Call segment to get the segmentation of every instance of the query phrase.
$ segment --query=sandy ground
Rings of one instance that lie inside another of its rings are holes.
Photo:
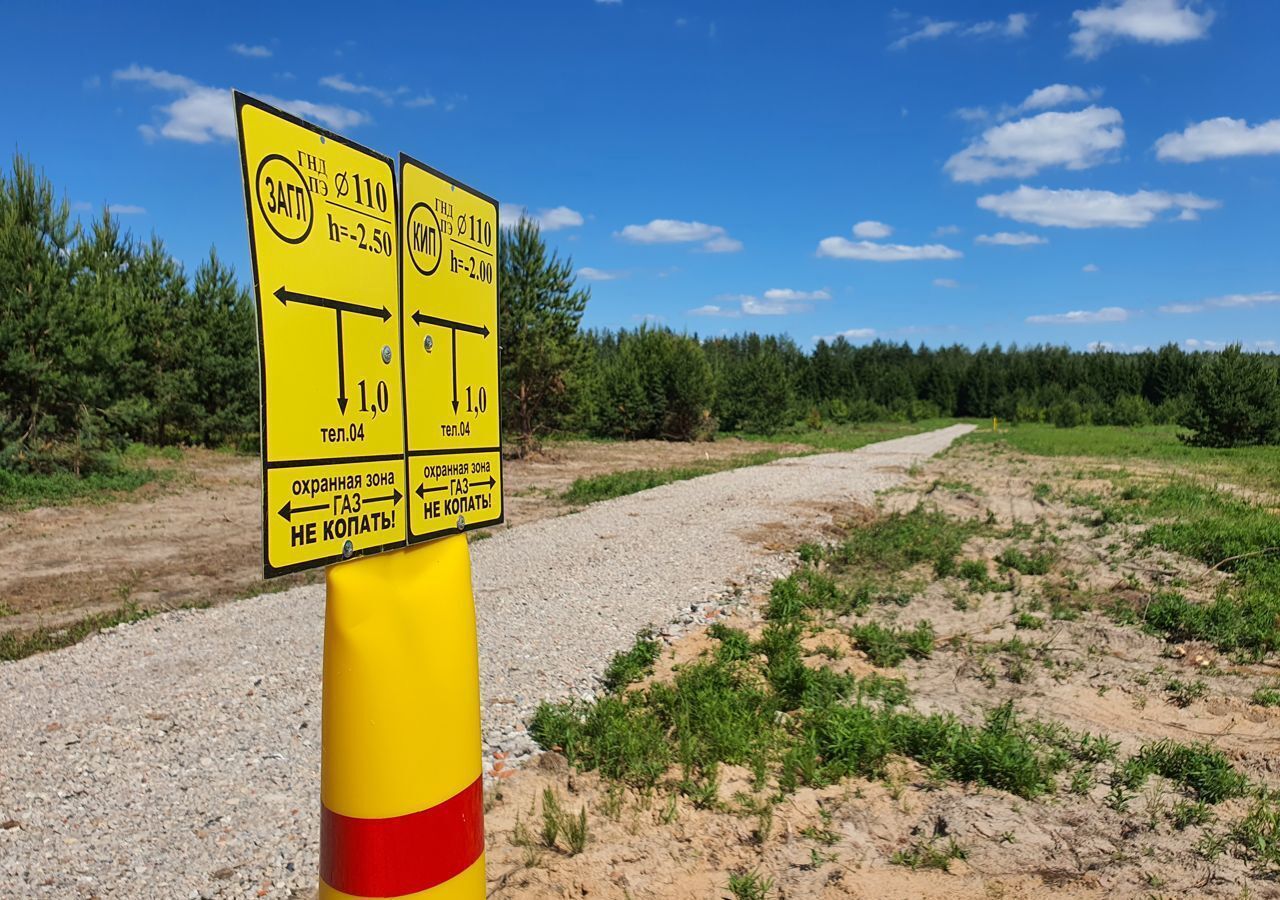
[[[700,809],[668,787],[646,795],[605,785],[595,774],[571,772],[562,756],[548,752],[520,771],[501,769],[487,818],[490,897],[727,898],[730,873],[754,871],[773,882],[771,897],[874,898],[1171,897],[1280,898],[1276,881],[1228,852],[1211,859],[1197,852],[1201,842],[1224,833],[1250,806],[1247,798],[1217,804],[1214,823],[1178,830],[1169,822],[1172,805],[1183,796],[1171,783],[1154,777],[1122,811],[1108,806],[1105,763],[1090,790],[1027,801],[1005,792],[936,781],[911,761],[901,761],[884,781],[850,779],[824,789],[801,789],[776,806],[766,834],[743,800],[759,800],[746,770],[725,769],[716,810]],[[1021,716],[1047,719],[1119,742],[1121,759],[1150,741],[1211,742],[1257,785],[1280,786],[1280,710],[1250,704],[1253,689],[1276,682],[1275,664],[1239,664],[1198,643],[1174,646],[1094,611],[1073,621],[1045,619],[1042,630],[1017,629],[1012,618],[1039,598],[1136,602],[1172,582],[1190,597],[1211,597],[1220,577],[1191,560],[1136,545],[1133,526],[1095,528],[1090,512],[1070,504],[1071,491],[1109,491],[1095,463],[1024,456],[984,445],[962,444],[927,465],[908,485],[881,496],[881,510],[906,510],[924,501],[955,516],[1022,526],[1021,537],[979,537],[967,544],[961,558],[990,560],[1008,546],[1032,547],[1031,533],[1053,536],[1057,562],[1043,577],[1012,574],[1014,590],[975,596],[956,579],[936,580],[924,571],[906,573],[921,586],[907,606],[873,606],[870,618],[909,626],[926,618],[939,636],[933,657],[879,672],[907,679],[916,709],[979,721],[983,711],[1012,698]],[[579,856],[538,843],[544,791],[555,791],[567,809],[586,809],[593,837]],[[816,654],[805,661],[862,676],[877,670],[848,640],[843,619],[817,627],[805,646],[836,645],[844,652],[835,662]],[[968,854],[942,871],[914,871],[891,863],[891,854],[919,842],[942,844],[953,838]],[[697,659],[714,644],[703,628],[669,642],[653,678],[669,677],[673,667]],[[1171,677],[1206,681],[1209,691],[1183,708],[1172,703],[1164,685]],[[760,636],[766,594],[721,621]],[[1016,637],[1034,645],[1029,660],[991,651],[998,642]],[[1053,495],[1036,497],[1039,483],[1053,485]],[[1142,473],[1157,479],[1166,473],[1149,466]]]
[[[20,631],[40,625],[60,625],[87,614],[116,608],[129,600],[149,609],[175,608],[195,602],[219,602],[318,581],[323,572],[309,572],[265,582],[261,579],[260,508],[260,468],[257,458],[189,449],[169,478],[143,486],[132,497],[116,502],[38,508],[18,513],[0,513],[0,608],[13,611],[0,620],[0,631]],[[551,445],[544,453],[505,462],[507,528],[569,511],[559,495],[576,479],[610,472],[676,466],[698,461],[726,459],[767,450],[797,452],[807,449],[796,445],[750,443],[731,438],[708,443],[629,442],[568,442]]]

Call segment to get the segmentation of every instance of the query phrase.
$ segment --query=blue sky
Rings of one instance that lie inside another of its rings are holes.
[[[136,234],[159,234],[190,268],[213,246],[248,280],[247,244],[229,87],[271,99],[391,156],[401,149],[542,220],[550,240],[593,287],[586,325],[629,328],[647,319],[706,335],[747,330],[789,334],[806,347],[819,335],[940,343],[1046,342],[1131,349],[1173,341],[1199,349],[1237,340],[1262,349],[1280,349],[1280,81],[1275,71],[1280,4],[1226,0],[1079,0],[1063,3],[901,1],[892,4],[564,0],[555,3],[309,5],[23,4],[5,10],[11,39],[0,65],[10,89],[0,103],[0,138],[41,165],[86,217],[108,203]]]

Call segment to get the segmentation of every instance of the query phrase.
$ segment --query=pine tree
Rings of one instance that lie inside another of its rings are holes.
[[[556,425],[570,404],[566,380],[582,348],[578,328],[590,294],[589,289],[575,289],[571,261],[550,253],[537,225],[524,217],[512,228],[499,229],[499,336],[501,340],[501,372],[503,415],[510,431],[514,431],[521,454],[536,447],[539,436]]]
[[[1280,443],[1280,386],[1277,381],[1277,371],[1257,356],[1243,354],[1240,344],[1233,344],[1220,352],[1214,360],[1202,368],[1193,384],[1190,406],[1179,423],[1193,432],[1183,440],[1198,446],[1225,447]]]

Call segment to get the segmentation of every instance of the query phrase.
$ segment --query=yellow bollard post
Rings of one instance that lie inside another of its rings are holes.
[[[415,546],[331,566],[328,570],[323,679],[321,789],[321,900],[399,897],[477,900],[486,896],[478,660],[468,542],[461,534]]]
[[[993,433],[998,433],[998,418],[994,416],[992,420],[993,426]]]

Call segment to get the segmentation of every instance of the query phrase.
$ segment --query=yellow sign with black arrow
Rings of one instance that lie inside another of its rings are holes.
[[[258,314],[262,416],[264,570],[268,577],[405,545],[405,443],[399,288],[400,236],[393,160],[238,92],[235,98]]]
[[[403,334],[409,543],[503,522],[498,373],[498,205],[493,199],[401,153],[400,176],[403,251],[400,324]]]

